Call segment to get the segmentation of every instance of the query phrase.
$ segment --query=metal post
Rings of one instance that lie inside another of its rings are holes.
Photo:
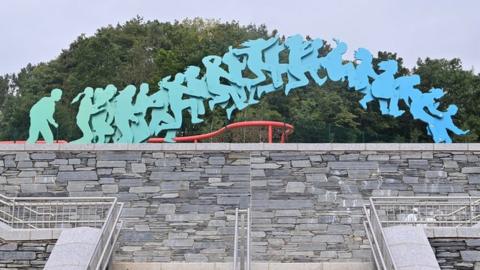
[[[470,226],[472,226],[473,220],[473,211],[472,206],[473,208],[472,201],[471,197],[469,197],[469,210],[470,214],[469,212],[470,216]]]
[[[237,270],[237,263],[238,245],[238,208],[236,208],[235,211],[235,217],[234,234],[234,252],[233,265],[233,270]]]
[[[271,125],[269,125],[268,128],[268,141],[269,143],[273,143],[273,129]]]
[[[15,228],[14,222],[15,212],[15,199],[12,200],[11,213],[11,227]]]
[[[285,143],[286,129],[286,123],[283,123],[283,128],[281,138],[281,143]]]
[[[241,212],[240,218],[241,222],[240,223],[240,237],[242,245],[241,244],[240,257],[240,270],[245,270],[245,215],[243,211]]]
[[[332,125],[328,124],[328,142],[331,143],[332,142],[331,139],[331,126]]]
[[[251,217],[250,208],[247,208],[247,241],[246,245],[247,251],[247,261],[246,270],[250,270],[251,268],[251,259],[250,246],[251,222]]]

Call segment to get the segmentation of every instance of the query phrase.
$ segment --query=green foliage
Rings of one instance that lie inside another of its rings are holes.
[[[120,25],[103,27],[90,37],[81,35],[54,60],[33,66],[29,64],[17,74],[0,76],[0,140],[23,139],[27,137],[29,108],[40,98],[48,94],[52,88],[62,88],[64,95],[58,105],[55,117],[60,126],[58,138],[71,140],[80,136],[75,120],[77,106],[70,105],[70,101],[87,86],[103,87],[111,83],[122,89],[129,84],[150,83],[151,92],[156,91],[158,81],[165,76],[181,72],[189,65],[201,66],[201,59],[208,54],[223,55],[230,46],[236,47],[245,40],[275,35],[276,31],[269,33],[265,26],[242,26],[235,22],[223,22],[199,19],[170,22],[146,21],[139,17]],[[263,96],[260,103],[234,114],[232,121],[255,120],[272,120],[283,121],[295,125],[295,131],[288,141],[303,142],[419,142],[432,141],[426,136],[425,125],[415,120],[407,113],[398,119],[380,115],[378,105],[373,101],[365,112],[359,105],[360,93],[348,90],[346,83],[329,82],[320,87],[311,84],[301,89],[296,89],[287,97],[281,91]],[[480,117],[476,106],[480,101],[480,75],[462,69],[460,60],[428,59],[418,61],[418,67],[411,71],[402,66],[399,70],[400,75],[416,73],[422,76],[421,91],[427,91],[432,87],[443,87],[448,93],[442,102],[446,104],[456,103],[460,109],[455,121],[461,128],[472,130],[471,134],[465,138],[457,138],[457,141],[478,141],[480,129]],[[189,135],[210,132],[228,124],[224,110],[217,108],[214,112],[207,111],[204,123],[193,125],[188,121],[189,115],[185,113],[185,123],[179,135]],[[222,140],[235,141],[256,141],[264,139],[264,130],[249,129],[227,134]],[[403,61],[395,53],[380,52],[373,63],[388,59],[397,59],[401,65]],[[325,55],[332,48],[327,43],[321,54]]]

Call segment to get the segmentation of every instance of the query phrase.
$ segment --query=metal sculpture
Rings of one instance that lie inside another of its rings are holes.
[[[333,81],[347,81],[349,88],[362,94],[361,105],[365,110],[369,102],[378,100],[382,114],[397,117],[402,115],[405,111],[399,109],[399,101],[404,101],[414,119],[419,119],[427,124],[426,130],[436,143],[451,141],[448,130],[460,136],[468,133],[455,126],[452,119],[459,109],[454,105],[450,105],[445,113],[439,110],[439,100],[444,94],[443,89],[432,89],[425,93],[414,87],[420,83],[420,77],[416,75],[396,77],[399,65],[394,59],[379,62],[378,67],[381,73],[377,74],[372,63],[374,57],[367,49],[361,48],[355,52],[353,62],[344,61],[343,56],[347,51],[347,44],[339,40],[334,40],[336,45],[326,56],[319,56],[325,42],[320,39],[306,40],[300,35],[289,36],[284,43],[278,37],[250,40],[242,43],[240,48],[231,48],[222,56],[211,55],[203,58],[202,62],[205,68],[203,77],[200,66],[188,66],[184,72],[163,78],[158,84],[159,90],[149,96],[149,84],[142,83],[138,92],[135,86],[129,84],[124,90],[117,92],[116,86],[108,85],[105,89],[88,87],[73,100],[72,105],[81,99],[77,119],[77,124],[84,135],[71,143],[138,143],[147,141],[149,137],[165,132],[164,142],[174,142],[177,130],[181,128],[185,111],[190,112],[192,124],[202,123],[201,116],[205,114],[205,101],[212,110],[218,105],[225,110],[228,120],[235,110],[241,110],[257,102],[262,95],[284,88],[285,96],[295,89],[305,86],[309,83],[307,73],[320,87],[329,79]],[[54,89],[51,96],[43,98],[33,106],[30,113],[31,121],[29,143],[35,143],[40,133],[46,142],[53,142],[53,137],[48,124],[57,125],[53,119],[54,103],[60,99],[62,90]],[[281,52],[288,52],[288,63],[280,63]],[[248,77],[242,76],[247,72],[252,75]],[[326,75],[322,78],[319,71]]]
[[[61,99],[62,93],[62,89],[53,89],[50,96],[41,98],[38,102],[33,105],[30,111],[30,121],[29,136],[26,143],[35,143],[41,135],[46,143],[53,143],[53,135],[50,128],[49,124],[53,125],[56,128],[58,128],[58,123],[54,120],[53,116],[55,111],[55,103]]]

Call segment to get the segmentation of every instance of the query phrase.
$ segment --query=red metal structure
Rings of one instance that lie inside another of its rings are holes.
[[[213,138],[231,129],[243,128],[248,127],[267,127],[268,131],[267,132],[268,142],[273,144],[273,129],[278,128],[283,129],[280,141],[280,143],[284,143],[287,136],[294,132],[294,127],[291,125],[283,122],[271,121],[262,121],[246,121],[233,123],[215,131],[209,133],[197,135],[181,137],[176,137],[174,142],[197,142],[208,139]],[[161,143],[165,142],[163,138],[151,138],[146,142],[151,143]]]
[[[174,138],[175,142],[192,142],[196,143],[207,139],[213,138],[229,130],[234,129],[250,127],[267,127],[267,131],[268,143],[273,143],[273,129],[275,128],[282,129],[280,143],[285,143],[286,138],[293,133],[294,129],[292,125],[282,122],[272,121],[246,121],[233,123],[215,131],[209,133],[190,136],[180,137]],[[16,141],[0,141],[0,144],[24,144],[27,142],[22,140]],[[146,141],[149,143],[163,143],[165,138],[151,138]],[[68,142],[64,140],[56,140],[55,143],[63,144]],[[44,144],[44,141],[37,141],[36,144]]]

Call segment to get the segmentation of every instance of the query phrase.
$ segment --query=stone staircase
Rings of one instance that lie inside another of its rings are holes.
[[[399,226],[395,226],[384,228],[384,236],[397,270],[423,269],[424,270],[441,270],[423,227],[419,227],[404,225]]]
[[[101,230],[96,228],[82,227],[77,228],[63,230],[55,245],[45,266],[44,270],[87,270],[101,235]]]

